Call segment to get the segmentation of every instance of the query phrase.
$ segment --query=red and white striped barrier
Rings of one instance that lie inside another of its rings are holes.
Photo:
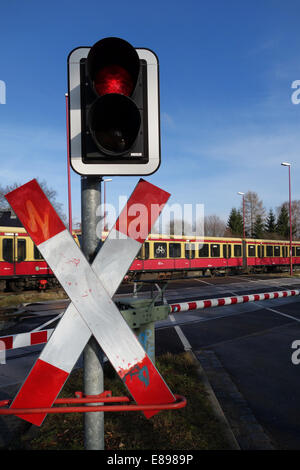
[[[264,293],[255,294],[221,298],[202,300],[198,300],[189,302],[170,304],[170,313],[183,312],[191,310],[205,309],[205,308],[236,304],[256,301],[269,300],[279,298],[292,296],[296,296],[300,294],[300,290],[291,290],[287,291],[283,291]]]
[[[265,293],[255,294],[221,298],[201,300],[174,304],[170,304],[170,313],[183,312],[193,310],[237,304],[256,301],[269,300],[300,295],[300,290],[290,290],[288,291],[281,291]],[[14,335],[0,337],[0,341],[4,342],[6,350],[21,348],[33,345],[46,343],[49,339],[54,330],[55,329],[47,329],[49,330],[44,330],[18,334]]]
[[[22,333],[14,335],[11,335],[0,337],[0,342],[4,343],[5,347],[5,350],[10,350],[29,346],[46,343],[49,339],[54,330],[55,329],[47,329],[49,330],[44,330]]]

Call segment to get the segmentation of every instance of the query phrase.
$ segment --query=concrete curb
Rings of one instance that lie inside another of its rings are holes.
[[[231,379],[230,375],[226,372],[213,350],[207,350],[195,351],[193,354],[199,365],[200,369],[205,377],[212,391],[213,397],[212,404],[216,402],[216,412],[222,414],[240,450],[276,450],[269,437],[265,432],[263,428],[257,421],[247,402]]]
[[[212,388],[205,372],[201,365],[201,363],[192,350],[189,350],[185,352],[188,353],[192,360],[196,364],[198,374],[202,384],[203,384],[208,395],[209,400],[212,406],[214,413],[216,417],[221,423],[224,429],[225,436],[230,444],[232,450],[241,450],[241,449],[230,426],[228,421],[216,397]]]

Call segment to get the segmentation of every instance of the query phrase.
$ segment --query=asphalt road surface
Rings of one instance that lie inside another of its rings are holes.
[[[244,410],[247,404],[257,421],[261,425],[276,449],[300,449],[300,402],[298,396],[298,390],[300,386],[300,365],[292,363],[292,354],[298,351],[292,348],[294,341],[299,340],[298,350],[300,346],[300,297],[288,298],[213,308],[172,315],[178,327],[161,325],[157,332],[157,353],[168,351],[175,353],[187,349],[193,349],[207,373],[222,408],[228,411],[233,423],[238,419],[243,419],[243,410],[239,417],[235,416],[239,409],[240,401],[244,400]],[[293,279],[251,280],[239,277],[239,282],[213,285],[203,284],[199,298],[210,298],[228,296],[234,294],[242,294],[266,292],[300,287],[300,282]]]

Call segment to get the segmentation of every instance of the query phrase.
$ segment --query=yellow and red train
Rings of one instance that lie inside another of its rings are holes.
[[[160,278],[185,277],[191,275],[198,276],[213,275],[218,273],[227,274],[245,271],[249,272],[283,270],[288,268],[290,263],[289,250],[289,241],[214,237],[206,237],[201,242],[189,237],[155,235],[151,234],[143,245],[138,255],[132,264],[127,274],[126,279]],[[15,226],[4,225],[0,227],[0,290],[9,289],[15,291],[20,291],[26,288],[38,288],[43,289],[57,285],[56,278],[25,230],[15,219]],[[294,241],[292,249],[292,259],[295,266],[300,265],[300,241]],[[73,233],[75,239],[80,245],[80,234]]]
[[[11,218],[9,212],[0,215],[0,221],[6,225],[0,225],[0,291],[7,289],[12,290],[17,292],[27,288],[34,288],[44,289],[47,287],[53,287],[59,285],[53,273],[26,231],[17,218]],[[77,234],[73,234],[74,238],[78,242]]]
[[[144,244],[137,258],[133,263],[130,270],[137,277],[141,274],[149,272],[165,273],[166,275],[177,272],[186,275],[191,272],[195,275],[213,275],[217,273],[227,274],[244,271],[251,272],[267,272],[288,269],[290,262],[290,253],[289,241],[280,240],[251,239],[216,237],[204,237],[203,241],[198,241],[190,237],[166,236],[150,235]],[[292,261],[295,266],[300,265],[300,241],[292,243]]]

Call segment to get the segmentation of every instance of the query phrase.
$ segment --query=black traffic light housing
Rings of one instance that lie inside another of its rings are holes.
[[[81,174],[122,175],[141,175],[153,173],[159,167],[160,161],[158,62],[153,52],[146,49],[136,49],[125,40],[111,37],[100,40],[90,48],[82,48],[76,49],[69,55],[70,142],[71,164],[74,170]],[[72,150],[72,111],[76,100],[75,91],[71,85],[72,77],[79,87],[80,102],[78,102],[78,90],[76,91],[78,104],[80,108],[80,123],[77,115],[77,134],[80,127],[80,147],[75,141],[76,136],[73,131],[74,145],[77,149],[77,155]],[[78,66],[74,75],[74,60],[70,58],[77,51]]]

